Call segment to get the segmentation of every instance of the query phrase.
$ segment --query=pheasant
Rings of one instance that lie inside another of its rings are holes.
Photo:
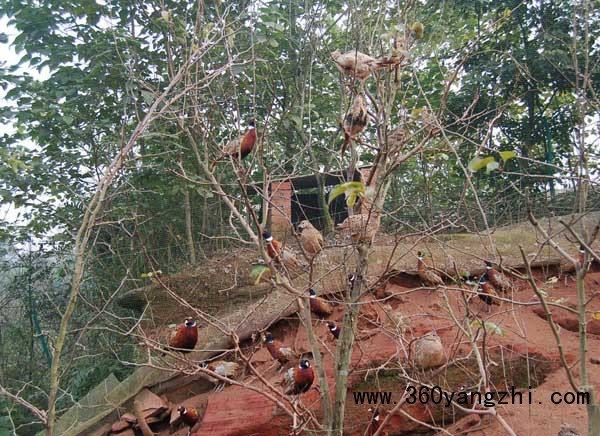
[[[314,257],[317,254],[322,250],[324,243],[323,237],[319,231],[307,220],[302,220],[298,225],[298,229],[300,232],[299,237],[300,243],[305,252],[309,255]]]
[[[493,287],[502,291],[508,291],[512,289],[513,285],[511,281],[502,273],[496,270],[493,266],[491,262],[487,261],[485,262],[486,268],[486,273],[490,283]]]
[[[491,310],[491,305],[500,305],[500,301],[496,298],[497,294],[494,288],[489,281],[487,274],[483,274],[479,281],[478,297],[486,304],[487,311]]]
[[[366,80],[372,72],[380,68],[400,63],[400,59],[396,58],[385,58],[377,59],[372,57],[357,50],[352,50],[342,54],[338,51],[334,51],[330,55],[337,68],[341,73],[355,78],[362,82]]]
[[[177,410],[184,424],[190,427],[194,427],[198,422],[200,418],[198,411],[192,407],[186,407],[182,404]]]
[[[282,367],[284,365],[295,355],[290,347],[282,347],[280,342],[274,340],[273,335],[267,331],[265,340],[267,349],[273,359],[278,361]]]
[[[352,105],[347,112],[344,118],[342,125],[344,132],[344,140],[341,151],[341,156],[343,157],[346,149],[352,140],[354,140],[366,127],[368,123],[368,114],[365,99],[362,95],[358,94],[355,97]]]
[[[281,264],[290,270],[297,270],[301,268],[301,264],[292,252],[284,248],[281,242],[273,238],[270,232],[266,231],[263,231],[262,235],[266,245],[267,252],[270,258],[276,262]]]
[[[348,233],[354,242],[364,242],[371,243],[373,240],[379,229],[380,221],[380,215],[373,212],[369,214],[357,214],[350,216],[337,226],[342,232]]]
[[[198,339],[198,328],[196,322],[190,317],[185,319],[183,324],[178,327],[175,333],[169,342],[169,350],[185,353],[189,352],[194,349]]]
[[[211,371],[218,375],[232,379],[238,376],[241,368],[239,364],[235,362],[220,360],[208,363],[204,362],[200,363],[200,367]],[[213,377],[207,376],[207,380],[216,385],[215,386],[214,392],[219,392],[223,390],[225,386],[225,382],[219,379]]]
[[[331,321],[332,322],[327,322],[327,326],[332,335],[336,340],[339,339],[340,329],[335,322]]]
[[[285,392],[286,395],[299,395],[308,391],[312,385],[314,378],[314,372],[308,360],[306,359],[301,359],[298,366],[289,369],[284,378],[284,383],[286,387]]]
[[[370,408],[368,411],[372,413],[371,420],[368,429],[369,430],[367,434],[370,436],[373,436],[380,428],[382,423],[385,418],[385,416],[376,408],[377,409]]]
[[[421,279],[427,285],[436,287],[445,285],[442,279],[435,271],[428,268],[428,267],[424,260],[424,255],[420,250],[417,254],[418,259],[417,266],[418,274]]]
[[[310,308],[312,312],[316,315],[320,317],[327,317],[332,314],[333,310],[332,306],[327,302],[321,298],[317,297],[316,293],[312,287],[309,291],[310,299],[309,297],[310,303]]]
[[[563,260],[560,264],[560,270],[562,274],[567,273],[571,274],[576,271],[576,267],[573,263]],[[577,255],[576,259],[580,267],[584,266],[585,258],[585,247],[582,245],[580,245]]]
[[[221,161],[228,157],[232,157],[236,158],[240,161],[251,153],[256,143],[257,137],[255,125],[255,120],[251,119],[249,122],[248,130],[243,134],[227,143],[222,149],[220,156],[212,163],[211,170]]]

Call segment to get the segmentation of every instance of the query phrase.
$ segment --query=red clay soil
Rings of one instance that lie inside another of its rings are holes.
[[[346,434],[363,435],[370,419],[367,405],[354,405],[352,392],[358,391],[393,390],[393,401],[400,399],[406,385],[398,376],[399,361],[410,375],[453,391],[458,390],[460,385],[475,385],[478,380],[477,369],[466,360],[432,372],[415,370],[410,365],[412,340],[434,330],[441,337],[449,362],[468,355],[472,348],[447,311],[443,291],[411,290],[406,283],[390,283],[379,296],[388,295],[377,301],[373,295],[365,296],[352,361],[352,368],[346,415]],[[486,314],[483,302],[475,297],[469,303],[470,311],[500,328],[502,334],[489,333],[484,337],[491,362],[488,367],[491,389],[504,390],[514,385],[521,391],[528,385],[532,386],[533,404],[499,405],[497,411],[518,435],[557,435],[562,423],[568,423],[585,435],[587,422],[585,405],[552,405],[551,394],[573,391],[559,362],[558,347],[533,292],[526,283],[519,283],[521,289],[505,297],[518,303],[504,302]],[[198,436],[241,435],[286,435],[290,433],[291,421],[275,404],[264,396],[247,388],[231,386],[218,393],[205,393],[194,397],[194,401],[207,397],[208,403],[202,426],[192,434]],[[481,423],[472,415],[465,417],[452,408],[416,405],[403,410],[429,425],[424,427],[401,414],[395,415],[386,429],[390,435],[432,434],[441,427],[454,429],[476,423],[479,429],[470,428],[469,435],[501,435],[506,433],[496,420],[485,417]],[[565,353],[576,377],[580,374],[577,361],[579,343],[577,331],[571,331],[574,316],[565,310],[553,309],[553,318],[560,326],[560,336]],[[310,350],[305,329],[295,320],[282,320],[271,328],[276,339],[297,350]],[[546,282],[544,277],[539,277],[539,284],[550,300],[559,301],[564,305],[577,304],[575,281],[563,277],[555,283]],[[282,389],[279,383],[283,376],[262,344],[255,344],[246,350],[253,350],[252,363],[262,375],[278,389]],[[322,341],[321,348],[329,385],[333,391],[333,370],[335,346],[324,320],[313,319],[313,328]],[[600,272],[594,271],[587,274],[586,287],[590,312],[600,311],[600,302],[595,293],[600,287]],[[448,287],[446,295],[456,318],[462,323],[465,316],[464,292],[455,287]],[[318,419],[322,418],[317,380],[314,387],[301,397],[301,403],[310,409]],[[600,358],[600,336],[588,334],[588,358]],[[600,390],[600,366],[589,363],[588,370],[590,381],[596,390]],[[402,314],[404,330],[401,336],[391,320],[398,314]],[[243,380],[259,389],[265,388],[256,378],[246,374]],[[338,305],[329,320],[341,321],[343,308]],[[394,404],[382,408],[390,411]],[[378,371],[383,365],[390,370]]]

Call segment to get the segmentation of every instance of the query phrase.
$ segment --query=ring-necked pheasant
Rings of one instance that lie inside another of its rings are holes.
[[[486,273],[489,281],[492,286],[497,289],[501,291],[508,291],[512,289],[513,285],[511,281],[502,273],[496,270],[493,266],[491,262],[487,261],[485,262],[486,268]]]
[[[189,352],[194,349],[198,339],[198,328],[196,323],[193,318],[189,317],[185,319],[183,324],[179,325],[174,335],[170,340],[168,349],[174,351],[185,353]]]
[[[295,356],[295,355],[292,349],[288,347],[282,347],[280,342],[275,340],[273,336],[270,332],[267,332],[265,339],[266,347],[270,354],[273,359],[278,361],[281,366],[285,365],[289,360]]]
[[[286,387],[285,392],[286,395],[299,395],[308,391],[312,385],[314,378],[314,373],[309,361],[306,359],[301,359],[298,366],[289,369],[284,378],[284,383]]]
[[[230,379],[234,379],[239,375],[241,367],[239,363],[235,362],[222,360],[219,360],[208,363],[202,362],[198,365],[202,368],[207,369],[222,377],[226,377]],[[215,385],[214,392],[219,392],[223,390],[225,386],[226,382],[216,378],[207,375],[206,377],[208,381],[209,381]]]
[[[294,254],[289,250],[285,248],[281,242],[273,238],[270,232],[264,231],[261,233],[266,244],[266,249],[269,256],[274,261],[283,265],[290,270],[297,270],[301,268],[301,264]]]
[[[329,330],[334,338],[335,339],[339,339],[340,329],[335,322],[331,321],[330,323],[328,320],[327,325],[327,326]]]
[[[500,305],[500,301],[496,297],[498,296],[494,288],[488,280],[487,274],[483,274],[478,283],[479,287],[477,296],[486,304],[486,311],[490,311],[492,305]]]
[[[248,130],[243,134],[236,138],[230,141],[223,147],[220,156],[212,163],[211,170],[221,161],[228,157],[235,157],[239,162],[252,152],[257,140],[257,135],[255,125],[255,120],[251,119],[248,124],[249,124]]]
[[[332,306],[327,302],[321,298],[317,297],[316,293],[312,287],[309,291],[310,299],[309,297],[310,303],[310,308],[312,312],[316,315],[320,317],[327,317],[332,314],[333,310]]]
[[[385,418],[384,414],[380,412],[378,408],[370,408],[368,411],[372,413],[368,431],[368,436],[373,436],[380,428],[382,423]],[[385,432],[384,430],[384,434],[388,434]]]
[[[198,422],[200,418],[198,411],[193,407],[186,407],[182,404],[177,410],[184,424],[191,428],[195,426]]]
[[[420,250],[417,254],[418,261],[417,262],[417,266],[418,274],[421,279],[427,286],[432,286],[436,287],[445,285],[442,279],[435,271],[430,269],[424,260],[424,254]]]

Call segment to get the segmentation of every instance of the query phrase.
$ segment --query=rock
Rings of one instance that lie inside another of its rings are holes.
[[[160,415],[169,409],[168,405],[158,396],[152,393],[149,389],[144,389],[136,396],[135,400],[140,403],[141,408],[144,418],[154,417]]]
[[[415,365],[423,369],[434,368],[442,365],[446,362],[446,358],[443,345],[438,335],[434,333],[431,333],[416,340],[414,346],[413,360]]]
[[[580,436],[580,434],[576,428],[568,424],[564,423],[563,423],[558,434],[558,436]]]
[[[450,434],[464,434],[468,433],[470,429],[480,424],[481,420],[480,416],[475,414],[469,414],[458,420],[454,423],[446,428],[447,432],[439,432],[434,435],[439,436]]]
[[[122,432],[118,433],[113,433],[114,435],[119,436],[136,436],[136,435],[133,429],[130,428]]]
[[[131,423],[122,419],[112,424],[111,429],[110,427],[111,432],[116,433],[123,431],[131,426]]]

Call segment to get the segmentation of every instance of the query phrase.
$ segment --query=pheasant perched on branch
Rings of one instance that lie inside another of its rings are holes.
[[[189,352],[194,349],[198,339],[198,328],[196,323],[192,317],[187,317],[182,325],[179,325],[175,333],[169,342],[169,350],[185,353]]]
[[[243,134],[227,143],[223,148],[220,155],[212,164],[211,169],[212,169],[221,161],[228,157],[233,157],[240,161],[251,153],[256,143],[257,137],[255,126],[255,120],[251,119],[248,124],[249,124],[248,130]]]
[[[331,57],[341,73],[355,78],[362,82],[366,80],[373,71],[384,67],[398,64],[401,60],[395,57],[391,58],[383,58],[377,59],[372,57],[357,50],[352,50],[342,54],[338,51],[331,52]]]
[[[430,269],[424,260],[424,254],[420,250],[417,254],[418,259],[417,264],[418,275],[423,281],[427,285],[436,287],[445,285],[442,279],[435,271]]]
[[[341,151],[341,156],[343,157],[346,149],[351,141],[355,139],[366,127],[368,123],[368,114],[364,96],[357,94],[355,97],[352,105],[347,112],[344,118],[342,125],[344,132],[344,142]]]
[[[307,220],[302,220],[298,225],[298,229],[300,232],[299,237],[300,243],[305,252],[309,255],[313,256],[319,253],[322,249],[324,245],[323,235]]]
[[[508,291],[512,289],[513,285],[511,281],[502,273],[496,270],[493,266],[491,262],[487,261],[485,262],[486,268],[486,272],[488,279],[490,283],[493,287],[502,291]]]

